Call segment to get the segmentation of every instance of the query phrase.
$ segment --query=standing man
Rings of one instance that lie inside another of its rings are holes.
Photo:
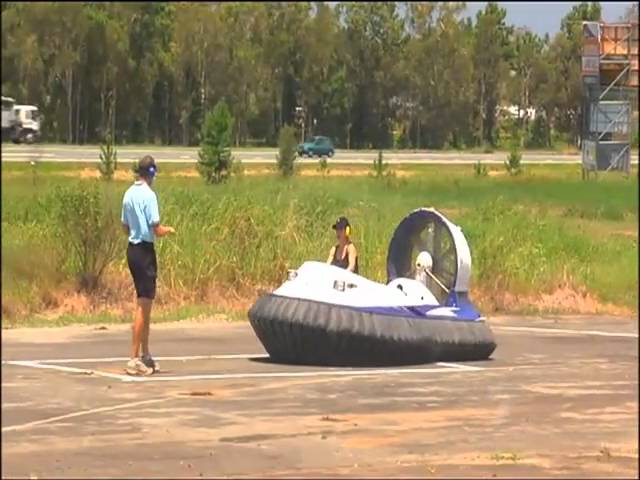
[[[128,234],[127,263],[134,282],[137,299],[134,317],[131,357],[126,367],[126,372],[131,375],[149,375],[160,369],[153,359],[149,351],[149,334],[150,314],[156,291],[157,263],[154,242],[156,236],[160,237],[176,231],[171,227],[161,225],[157,197],[151,186],[157,173],[157,168],[153,156],[145,155],[138,163],[135,169],[136,181],[124,194],[121,220],[124,230]],[[140,358],[140,348],[142,348],[142,355]]]

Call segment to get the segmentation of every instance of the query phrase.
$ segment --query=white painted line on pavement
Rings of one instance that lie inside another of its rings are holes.
[[[473,371],[482,370],[485,368],[475,366],[465,365],[455,363],[445,362],[438,362],[437,365],[465,371]]]
[[[2,362],[11,365],[35,368],[56,370],[71,373],[75,373],[87,375],[93,375],[127,381],[130,377],[126,375],[122,375],[96,370],[86,369],[56,365],[47,365],[42,363],[29,361],[10,361],[6,362]]]
[[[174,399],[177,397],[164,397],[153,399],[126,403],[105,407],[84,410],[68,414],[56,416],[41,420],[29,422],[23,424],[7,426],[2,428],[2,432],[17,431],[40,425],[57,422],[61,420],[111,411],[128,408],[138,407],[138,406],[154,404],[164,402],[168,400]]]
[[[329,371],[325,370],[311,371],[248,373],[208,374],[176,376],[164,376],[130,377],[131,381],[138,382],[186,381],[199,380],[215,380],[236,379],[259,378],[283,378],[337,376],[361,376],[384,375],[409,374],[420,374],[451,372],[457,369],[449,367],[441,368],[413,368],[354,370],[335,370]],[[485,370],[480,367],[474,367],[474,370],[469,369],[459,370],[466,372]]]
[[[433,373],[451,372],[455,370],[467,372],[484,370],[484,368],[453,363],[441,362],[435,364],[443,368],[399,368],[365,369],[337,369],[306,371],[274,372],[256,372],[170,376],[138,377],[121,374],[117,374],[95,370],[85,369],[52,364],[45,364],[41,361],[5,361],[1,363],[5,364],[36,368],[56,370],[69,373],[77,373],[100,376],[128,382],[163,381],[213,380],[254,378],[276,378],[338,376],[362,376],[400,374]],[[269,355],[249,355],[240,354],[234,355],[197,356],[187,357],[155,357],[159,360],[180,360],[234,358],[265,358]],[[105,359],[71,359],[45,360],[49,363],[72,363],[80,361],[105,362],[128,360],[128,358],[107,358]]]
[[[520,331],[529,332],[552,333],[560,334],[565,333],[571,334],[615,337],[638,338],[638,333],[607,332],[590,330],[582,330],[560,329],[551,328],[529,327],[520,327],[498,326],[492,326],[491,328],[495,330],[501,330]]]
[[[26,158],[41,157],[55,157],[55,155],[46,153],[32,152],[34,153],[3,153],[2,155],[3,159],[5,157],[9,158],[13,157],[17,158],[28,157]]]

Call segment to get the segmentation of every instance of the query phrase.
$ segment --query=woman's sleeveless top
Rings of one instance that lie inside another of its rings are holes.
[[[348,254],[344,255],[344,258],[338,258],[339,247],[339,243],[335,247],[334,255],[331,264],[340,268],[347,269],[349,265],[349,261]],[[358,274],[358,258],[356,254],[355,266],[354,269],[354,273]]]

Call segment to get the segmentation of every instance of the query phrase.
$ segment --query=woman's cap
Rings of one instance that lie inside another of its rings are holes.
[[[348,226],[350,226],[349,220],[346,217],[342,216],[337,219],[335,223],[332,227],[335,230],[341,229],[340,230],[344,229]]]

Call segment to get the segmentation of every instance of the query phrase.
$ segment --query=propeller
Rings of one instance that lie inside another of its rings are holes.
[[[458,258],[455,243],[449,228],[439,216],[422,212],[412,218],[413,214],[406,218],[397,228],[390,245],[388,261],[396,277],[402,277],[415,278],[416,272],[415,267],[417,258],[420,252],[425,251],[431,255],[433,262],[431,271],[427,273],[427,286],[440,302],[444,303],[449,293],[454,287],[456,282]]]

